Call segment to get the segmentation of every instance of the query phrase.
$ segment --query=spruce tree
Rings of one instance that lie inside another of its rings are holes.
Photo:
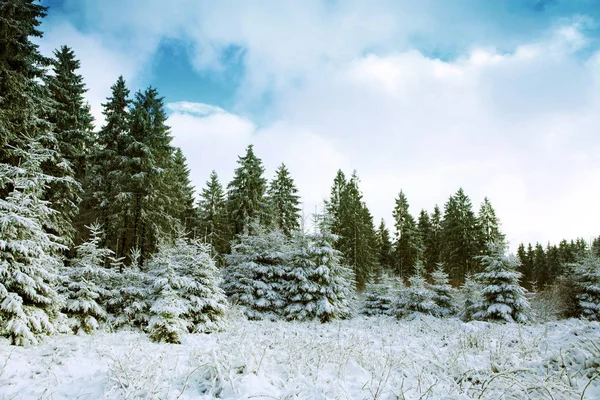
[[[459,291],[462,302],[461,319],[464,321],[471,321],[473,318],[473,314],[479,310],[477,308],[482,300],[482,294],[481,285],[476,282],[471,274],[467,274]]]
[[[300,227],[299,221],[300,219],[300,198],[297,193],[298,191],[284,163],[276,170],[276,177],[270,183],[268,191],[268,198],[271,218],[274,226],[282,231],[285,235],[289,236]]]
[[[290,253],[286,236],[278,230],[267,231],[255,220],[248,228],[246,232],[240,235],[233,246],[231,253],[225,256],[227,266],[223,272],[224,279],[223,286],[232,303],[240,306],[246,316],[252,320],[268,319],[273,320],[279,318],[286,303],[286,297],[282,289],[284,278],[289,268],[289,259]]]
[[[117,189],[120,193],[115,198],[117,205],[122,210],[123,225],[120,233],[120,248],[119,256],[127,255],[131,249],[137,247],[141,250],[140,266],[148,256],[156,251],[159,236],[173,237],[173,226],[179,226],[179,221],[173,214],[173,204],[176,200],[169,179],[169,174],[173,166],[173,148],[170,143],[172,139],[166,121],[167,117],[164,108],[163,99],[154,88],[150,88],[136,94],[131,113],[131,122],[122,157],[123,179],[117,180]]]
[[[54,52],[53,67],[53,75],[46,77],[46,86],[49,92],[52,105],[48,118],[54,126],[57,153],[61,155],[60,160],[52,160],[44,165],[45,172],[54,176],[69,177],[55,183],[51,183],[46,197],[57,211],[55,225],[59,233],[69,241],[79,242],[86,234],[85,224],[94,221],[89,209],[82,215],[79,208],[82,199],[84,182],[89,159],[88,155],[94,141],[93,130],[93,119],[89,106],[84,99],[84,95],[87,91],[81,75],[77,73],[80,67],[80,62],[75,57],[73,50],[66,46],[62,46]]]
[[[590,252],[574,265],[573,269],[577,288],[576,300],[577,304],[577,311],[580,317],[590,320],[596,321],[600,321],[600,258],[594,254]]]
[[[499,243],[504,241],[505,235],[500,230],[500,222],[496,215],[495,211],[487,197],[485,197],[481,205],[477,218],[477,225],[479,229],[479,239],[480,253],[484,254],[488,249],[487,243]]]
[[[228,214],[233,236],[243,233],[245,228],[255,219],[265,224],[267,216],[267,205],[265,197],[267,182],[263,176],[264,172],[264,168],[260,159],[254,154],[253,145],[249,145],[246,150],[246,154],[242,157],[238,157],[238,162],[239,166],[235,171],[233,180],[228,185]]]
[[[196,237],[194,233],[197,229],[197,214],[194,205],[194,188],[191,184],[190,176],[190,171],[187,165],[186,159],[180,148],[176,148],[173,157],[173,161],[171,169],[168,174],[168,183],[170,188],[166,189],[170,192],[170,202],[171,206],[169,212],[179,223],[171,227],[171,234],[176,237],[179,228],[183,228],[188,236]]]
[[[393,257],[393,248],[390,237],[390,233],[388,229],[385,224],[383,217],[377,230],[376,234],[378,257],[378,263],[381,268],[383,273],[392,271],[394,258]]]
[[[421,246],[415,220],[409,212],[409,207],[407,199],[401,190],[395,202],[395,207],[393,211],[393,217],[395,221],[396,234],[395,247],[395,271],[399,276],[403,277],[411,275],[413,271],[413,267],[421,255]]]
[[[0,188],[9,193],[0,200],[0,335],[8,337],[12,344],[21,345],[37,342],[36,336],[55,332],[54,322],[59,310],[59,297],[56,291],[56,272],[61,264],[56,254],[65,247],[59,244],[60,239],[44,230],[44,224],[54,211],[49,206],[48,202],[41,200],[46,183],[53,178],[41,173],[41,162],[48,157],[47,152],[33,138],[29,143],[29,147],[24,149],[13,149],[12,155],[20,159],[20,165],[16,166],[6,163],[0,163]]]
[[[435,314],[442,317],[446,317],[455,313],[454,298],[456,290],[449,284],[449,277],[444,268],[443,264],[440,263],[432,273],[431,278],[433,282],[430,287],[434,294],[433,299],[437,307],[435,313]]]
[[[472,315],[474,319],[506,321],[507,322],[525,322],[527,318],[527,313],[529,306],[524,289],[518,284],[521,275],[518,271],[519,261],[513,256],[505,256],[505,245],[501,243],[490,243],[488,253],[479,257],[484,268],[483,272],[476,274],[475,278],[482,286],[482,301],[475,307],[477,311]]]
[[[473,212],[470,200],[461,187],[454,196],[451,196],[445,206],[444,217],[442,225],[443,253],[443,261],[450,275],[452,281],[459,283],[463,281],[464,277],[467,273],[476,273],[479,269],[479,263],[476,258],[479,254],[479,239],[476,216]]]
[[[433,232],[431,231],[433,230],[430,217],[426,210],[421,209],[417,222],[417,231],[419,239],[420,249],[420,253],[427,273],[431,273],[434,269],[436,264],[435,263],[431,256],[432,252],[428,249]]]
[[[413,269],[413,275],[408,278],[409,286],[399,292],[399,297],[394,306],[397,317],[405,317],[413,313],[417,313],[433,315],[437,310],[437,306],[434,300],[435,294],[430,288],[426,281],[424,267],[421,261],[417,260]]]
[[[104,267],[114,260],[112,250],[101,247],[101,238],[103,234],[100,225],[92,225],[88,227],[90,231],[90,239],[76,247],[76,256],[72,261],[70,265],[64,268],[64,291],[67,299],[62,310],[70,317],[70,326],[75,333],[81,330],[89,334],[98,328],[100,322],[105,321],[108,316],[104,305],[105,301],[115,295],[110,284],[115,280],[114,275],[116,271]]]
[[[84,213],[93,213],[104,228],[106,235],[106,246],[123,256],[123,247],[118,242],[122,237],[129,218],[127,203],[123,201],[119,202],[117,198],[120,194],[120,189],[128,179],[125,169],[126,165],[125,151],[129,136],[128,132],[130,123],[129,106],[129,91],[126,86],[125,81],[121,75],[111,88],[112,94],[102,106],[106,122],[97,134],[97,138],[91,154],[86,187],[86,198]]]
[[[365,303],[362,310],[362,313],[368,315],[394,315],[394,310],[393,305],[396,299],[399,285],[397,279],[398,278],[391,278],[386,275],[383,275],[378,282],[368,284],[365,291]]]
[[[434,210],[430,215],[429,232],[423,244],[423,258],[427,269],[428,269],[442,262],[443,237],[442,236],[442,215],[439,206],[435,204]]]
[[[200,194],[198,205],[198,230],[197,237],[203,238],[205,242],[211,245],[214,254],[221,265],[223,264],[222,256],[229,252],[229,239],[230,235],[227,217],[227,204],[225,194],[215,171],[213,170],[208,181]]]

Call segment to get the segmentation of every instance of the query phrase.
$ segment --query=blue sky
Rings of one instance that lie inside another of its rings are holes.
[[[401,189],[407,194],[413,215],[442,203],[460,187],[464,187],[477,209],[484,196],[490,196],[513,246],[520,241],[556,241],[564,237],[597,237],[600,215],[594,201],[600,193],[591,183],[600,179],[600,143],[597,136],[600,120],[600,2],[593,0],[417,1],[399,0],[211,1],[62,0],[42,2],[51,7],[43,26],[42,51],[47,54],[63,43],[75,48],[89,89],[88,98],[101,125],[101,104],[118,75],[123,74],[133,90],[155,85],[167,101],[175,144],[181,145],[189,161],[194,183],[199,189],[214,168],[225,182],[231,178],[236,159],[248,143],[254,143],[270,175],[281,162],[287,163],[301,190],[307,215],[326,197],[337,168],[359,172],[366,201],[377,220],[384,218],[391,224],[392,201]]]

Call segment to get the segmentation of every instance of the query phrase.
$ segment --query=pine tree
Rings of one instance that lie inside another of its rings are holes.
[[[285,235],[289,236],[300,227],[299,221],[300,217],[300,197],[297,195],[298,191],[284,163],[276,170],[276,178],[271,181],[268,192],[269,207],[273,225],[282,231]]]
[[[175,198],[170,186],[169,175],[173,165],[173,149],[170,144],[172,139],[167,126],[163,100],[154,88],[150,88],[136,94],[131,113],[131,123],[121,162],[124,171],[117,183],[117,189],[120,193],[116,197],[117,206],[123,210],[121,216],[126,223],[119,232],[121,249],[118,255],[123,256],[128,254],[131,249],[137,247],[141,250],[140,265],[143,265],[145,259],[157,249],[158,237],[172,238],[173,226],[179,226],[179,221],[172,214],[172,209]]]
[[[130,102],[129,97],[129,91],[121,75],[111,88],[112,94],[103,105],[103,113],[107,122],[98,132],[96,142],[92,149],[86,187],[86,197],[84,213],[93,213],[104,228],[106,235],[106,246],[123,256],[123,246],[119,246],[118,240],[122,238],[124,228],[127,224],[129,216],[127,212],[128,203],[117,201],[120,185],[116,182],[125,182],[129,179],[122,162],[129,136],[130,116],[128,110]]]
[[[415,221],[409,211],[409,207],[407,199],[401,190],[395,202],[395,207],[393,211],[393,217],[395,221],[396,234],[395,249],[395,270],[398,275],[404,277],[412,274],[412,269],[415,264],[420,258],[421,246]]]
[[[282,288],[287,295],[287,304],[284,310],[285,317],[290,320],[304,320],[319,319],[322,323],[334,319],[347,317],[349,313],[349,301],[351,297],[352,285],[351,271],[346,267],[340,264],[340,255],[333,247],[334,237],[327,231],[327,227],[321,224],[320,232],[312,234],[296,233],[293,237],[293,246],[289,272]]]
[[[62,310],[70,317],[70,325],[75,333],[81,330],[89,334],[98,328],[100,322],[105,321],[108,317],[104,304],[107,299],[115,295],[110,285],[114,280],[115,270],[104,267],[113,259],[114,253],[109,249],[100,247],[102,232],[100,225],[92,225],[88,227],[90,231],[90,239],[76,247],[76,256],[70,265],[64,269],[64,289],[67,300]]]
[[[500,222],[495,213],[495,211],[487,197],[485,197],[483,202],[481,205],[477,218],[477,225],[479,229],[479,245],[481,254],[485,253],[488,249],[487,243],[499,243],[504,241],[505,235],[500,230]]]
[[[435,313],[437,315],[443,317],[449,316],[455,313],[455,308],[453,301],[456,291],[449,283],[449,277],[444,268],[443,264],[439,263],[431,275],[433,283],[430,287],[434,294],[433,299],[437,307]]]
[[[577,263],[574,264],[574,274],[578,292],[576,295],[577,306],[577,310],[580,316],[586,319],[596,321],[600,321],[600,258],[591,252]]]
[[[195,237],[194,232],[197,228],[197,214],[194,205],[194,188],[191,184],[190,177],[190,171],[187,165],[185,157],[180,148],[176,148],[173,157],[173,161],[168,180],[170,188],[169,189],[171,200],[170,214],[180,222],[172,226],[171,231],[172,236],[176,236],[179,228],[183,228],[188,235]]]
[[[521,275],[518,271],[519,263],[516,257],[504,255],[505,245],[501,243],[490,243],[488,253],[479,257],[485,270],[475,275],[476,280],[482,285],[482,302],[476,306],[477,311],[473,315],[474,319],[507,321],[505,322],[526,322],[529,305],[524,293],[524,289],[518,284]]]
[[[473,212],[470,200],[461,187],[454,196],[451,196],[445,206],[444,217],[442,224],[443,254],[443,262],[449,272],[452,281],[461,283],[467,273],[475,273],[479,268],[478,260],[474,258],[479,255],[479,248],[477,222],[476,218]]]
[[[232,234],[237,235],[243,232],[253,220],[257,220],[262,223],[266,222],[267,212],[267,206],[265,197],[267,182],[263,176],[264,172],[264,168],[260,159],[254,155],[253,145],[249,145],[246,151],[246,155],[238,158],[239,167],[235,171],[234,178],[228,185],[228,213]]]
[[[8,337],[12,344],[21,345],[36,343],[38,334],[49,334],[55,332],[54,321],[59,310],[59,298],[55,289],[57,269],[61,264],[55,253],[65,248],[59,244],[59,238],[44,231],[44,225],[53,211],[47,202],[41,199],[45,185],[51,178],[41,172],[41,163],[47,156],[47,152],[32,138],[27,149],[14,149],[11,154],[21,159],[20,166],[15,166],[5,163],[0,163],[0,188],[4,191],[9,191],[7,196],[0,199],[0,335]]]
[[[202,189],[198,203],[198,210],[199,228],[198,237],[204,238],[205,242],[211,245],[217,260],[222,266],[223,262],[222,256],[229,252],[229,238],[230,236],[227,218],[227,206],[225,194],[215,171],[213,170],[207,183],[205,188]]]
[[[391,272],[393,268],[393,248],[390,237],[390,233],[382,218],[379,227],[377,230],[376,235],[378,255],[378,261],[383,273],[387,272]]]
[[[55,225],[59,233],[70,242],[79,242],[76,232],[82,237],[87,233],[84,224],[93,221],[93,215],[89,215],[89,211],[78,217],[80,204],[83,194],[83,188],[88,162],[88,154],[94,140],[93,131],[93,118],[91,114],[89,105],[85,102],[84,95],[87,90],[83,81],[83,77],[77,73],[80,67],[80,62],[76,59],[73,50],[65,45],[54,51],[54,57],[52,61],[54,74],[45,78],[52,103],[52,108],[49,114],[49,120],[54,126],[57,153],[61,156],[59,160],[52,160],[44,165],[45,172],[52,175],[70,178],[51,184],[47,193],[47,198],[57,211]]]
[[[223,288],[230,298],[232,303],[239,305],[248,318],[254,320],[266,319],[275,320],[281,315],[282,310],[286,303],[282,287],[284,277],[289,269],[289,253],[288,245],[285,235],[276,229],[268,232],[255,220],[248,228],[248,232],[241,234],[232,248],[231,254],[225,256],[227,267],[223,270],[224,279]]]

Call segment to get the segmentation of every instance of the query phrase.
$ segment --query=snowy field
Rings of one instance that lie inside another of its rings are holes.
[[[186,336],[182,345],[154,344],[145,335],[137,332],[98,333],[90,336],[57,335],[34,347],[24,348],[9,346],[6,340],[0,341],[0,399],[140,399],[420,399],[600,399],[600,324],[572,320],[535,325],[495,324],[423,317],[400,321],[386,317],[358,317],[351,320],[326,324],[314,323],[250,322],[237,318],[230,320],[226,330],[215,334]]]

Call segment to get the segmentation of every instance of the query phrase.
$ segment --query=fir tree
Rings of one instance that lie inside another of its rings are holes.
[[[397,295],[398,284],[397,279],[391,278],[387,276],[382,276],[379,282],[368,284],[365,291],[365,303],[362,312],[367,315],[394,315],[394,310],[393,305]]]
[[[442,228],[442,215],[439,207],[436,205],[433,212],[430,216],[428,233],[424,239],[423,248],[423,256],[424,262],[428,271],[432,271],[436,265],[442,262],[442,251],[443,247]]]
[[[407,199],[401,190],[395,202],[395,207],[393,211],[393,217],[395,221],[396,234],[395,249],[395,270],[398,275],[403,277],[408,276],[412,273],[412,269],[415,264],[420,258],[421,246],[416,226],[415,220],[409,212],[409,207]]]
[[[515,256],[505,256],[505,244],[491,243],[487,254],[479,257],[484,267],[484,271],[475,275],[476,280],[482,285],[482,302],[476,306],[477,311],[473,315],[473,319],[496,320],[510,322],[526,322],[529,305],[524,293],[524,289],[519,284],[519,279],[521,275],[518,271],[519,263]]]
[[[200,198],[198,202],[198,210],[199,228],[198,237],[204,238],[205,241],[211,245],[217,259],[222,264],[222,256],[228,252],[229,248],[229,228],[227,218],[227,206],[225,194],[215,171],[213,170],[208,181],[200,194]]]
[[[423,265],[420,261],[416,261],[414,268],[414,273],[409,279],[409,286],[399,292],[400,298],[396,301],[394,306],[396,314],[399,318],[407,316],[413,313],[432,314],[436,313],[437,307],[434,298],[435,294],[428,286],[424,274],[425,270]]]
[[[290,236],[292,232],[299,229],[300,209],[300,197],[297,195],[298,191],[284,163],[276,170],[276,178],[271,181],[268,191],[268,197],[271,214],[272,222],[274,226],[282,231],[285,235]]]
[[[56,271],[61,261],[56,257],[56,253],[65,248],[59,243],[59,238],[46,232],[43,227],[53,211],[47,202],[41,199],[46,182],[53,179],[41,172],[41,163],[47,156],[47,152],[32,138],[27,149],[14,149],[12,154],[22,161],[18,167],[7,163],[0,163],[0,188],[4,191],[8,191],[8,195],[0,200],[0,335],[8,337],[12,344],[21,345],[36,343],[38,334],[49,334],[55,332],[54,321],[60,308],[58,295],[55,289]]]
[[[443,260],[453,282],[462,282],[466,273],[475,273],[479,268],[478,260],[474,258],[479,255],[479,246],[477,225],[477,221],[472,209],[471,203],[469,198],[460,188],[454,196],[451,196],[445,206],[444,217],[442,225],[443,229],[442,236],[444,245],[443,250]]]
[[[592,253],[590,253],[581,259],[578,263],[574,264],[574,273],[575,279],[578,289],[578,293],[576,294],[577,310],[580,316],[589,320],[600,321],[600,258]]]
[[[251,221],[257,220],[264,224],[267,214],[267,207],[265,196],[267,183],[263,176],[264,172],[264,168],[260,159],[255,156],[252,145],[248,145],[245,156],[237,158],[239,166],[235,171],[234,178],[228,185],[228,213],[233,235],[241,234]]]
[[[64,288],[67,299],[62,311],[71,317],[70,324],[75,333],[81,330],[89,334],[98,328],[100,322],[107,320],[107,312],[103,304],[109,298],[115,295],[111,289],[111,284],[114,280],[114,270],[105,267],[113,258],[114,253],[108,249],[100,247],[101,237],[103,233],[99,225],[89,225],[90,235],[89,240],[76,247],[76,256],[69,267],[65,267],[65,277]]]
[[[391,272],[393,267],[393,248],[390,237],[390,233],[382,218],[376,233],[377,246],[378,254],[378,262],[383,271],[381,272]]]
[[[267,232],[256,220],[248,228],[248,232],[244,233],[238,237],[237,243],[233,245],[231,254],[225,256],[227,267],[223,270],[224,280],[223,287],[233,303],[239,305],[248,318],[254,320],[266,319],[275,320],[280,316],[286,301],[282,288],[284,277],[289,269],[289,252],[286,237],[278,229]]]
[[[473,314],[478,311],[477,306],[481,303],[482,299],[481,292],[481,288],[479,284],[474,280],[471,274],[467,274],[461,287],[460,288],[460,296],[462,300],[462,308],[461,317],[463,321],[471,321],[473,318]]]
[[[169,189],[171,200],[170,214],[178,220],[179,224],[172,226],[171,233],[173,236],[177,235],[178,227],[182,227],[188,235],[195,236],[194,232],[197,228],[196,211],[194,207],[194,188],[191,184],[190,177],[190,171],[186,163],[186,159],[180,148],[176,148],[173,157],[172,167],[169,173]]]
[[[435,266],[435,262],[431,256],[433,252],[428,248],[430,244],[432,235],[433,235],[433,230],[430,217],[428,213],[423,209],[419,213],[418,221],[416,226],[419,240],[420,248],[420,253],[422,257],[426,272],[430,273],[434,270]]]
[[[439,263],[431,275],[433,283],[430,287],[434,294],[433,299],[437,307],[435,314],[442,317],[446,317],[455,313],[455,308],[453,302],[455,290],[449,283],[449,279],[448,275],[445,271],[443,264]]]
[[[88,206],[82,212],[87,213],[93,213],[102,225],[106,233],[106,246],[123,256],[122,236],[129,217],[127,210],[128,203],[116,201],[120,188],[128,179],[123,161],[127,144],[130,119],[128,108],[130,103],[129,92],[121,75],[111,88],[112,94],[103,105],[103,113],[107,122],[98,132],[95,145],[92,149],[91,159],[86,182],[86,193],[87,201],[83,204]],[[117,242],[121,239],[121,243]]]

